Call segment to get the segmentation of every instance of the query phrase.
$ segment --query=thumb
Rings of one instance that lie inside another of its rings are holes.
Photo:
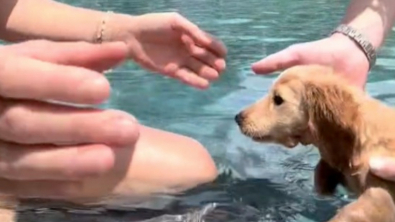
[[[294,47],[289,47],[279,52],[272,54],[265,58],[259,61],[252,64],[252,70],[257,74],[268,74],[276,71],[280,71],[301,63],[300,57]]]
[[[371,172],[377,176],[387,180],[395,181],[395,159],[390,158],[386,158],[382,157],[384,158],[372,158],[369,162]]]

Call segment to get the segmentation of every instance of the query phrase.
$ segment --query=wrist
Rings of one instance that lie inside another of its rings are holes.
[[[376,1],[364,0],[351,0],[346,12],[341,22],[342,24],[346,24],[358,30],[365,35],[376,49],[380,48],[385,41],[385,39],[389,33],[390,33],[395,20],[395,0],[380,0]]]
[[[141,49],[140,41],[138,36],[141,31],[141,27],[143,27],[141,24],[140,16],[135,16],[124,14],[112,14],[107,21],[106,28],[103,35],[103,42],[112,42],[117,41],[124,42],[128,47],[128,54],[129,58],[135,61],[138,60],[136,55]]]
[[[134,38],[136,31],[138,28],[138,22],[136,21],[138,16],[133,16],[125,14],[116,13],[112,13],[111,15],[107,17],[106,25],[105,26],[103,32],[103,37],[102,35],[103,42],[107,42],[122,41],[126,43],[132,38]],[[103,17],[104,21],[105,17]]]
[[[342,50],[342,53],[344,53],[352,57],[348,58],[350,59],[357,60],[363,64],[365,64],[369,67],[369,62],[368,58],[363,51],[360,46],[347,36],[341,33],[334,33],[328,38],[332,39]]]
[[[334,67],[344,73],[344,74],[352,84],[363,88],[366,83],[368,75],[369,69],[369,62],[365,54],[355,42],[348,37],[340,33],[335,33],[327,38],[329,39],[328,43],[333,48],[331,56],[334,63],[333,62]]]
[[[368,61],[362,50],[352,39],[345,35],[344,34],[335,32],[336,33],[331,34],[329,38],[332,39],[337,42],[337,44],[343,48],[344,48],[343,52],[351,52],[357,54],[366,58],[366,61]]]
[[[364,24],[360,24],[356,22],[350,22],[348,23],[342,23],[357,30],[358,30],[358,32],[365,36],[365,37],[372,45],[376,50],[380,48],[382,45],[384,41],[386,34],[386,30],[385,30],[379,25],[370,24],[366,23]]]
[[[345,37],[354,43],[349,46],[354,45],[353,49],[357,48],[356,47],[360,49],[360,50],[365,56],[369,63],[369,69],[370,69],[375,65],[377,56],[376,49],[365,35],[358,30],[348,25],[341,24],[330,34],[339,34]]]

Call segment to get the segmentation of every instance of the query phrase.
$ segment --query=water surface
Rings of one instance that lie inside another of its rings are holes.
[[[94,214],[84,214],[65,209],[47,209],[43,208],[28,210],[20,213],[18,220],[22,222],[39,220],[43,222],[55,221],[104,222],[143,221],[158,222],[163,221],[250,222],[323,221],[331,216],[337,208],[347,203],[347,198],[339,193],[335,198],[319,199],[312,191],[312,171],[318,159],[317,152],[311,147],[300,147],[290,150],[274,145],[264,145],[255,143],[241,135],[233,121],[233,116],[242,108],[264,95],[275,76],[264,77],[253,75],[250,69],[250,64],[268,55],[295,43],[319,39],[326,35],[337,25],[348,2],[344,0],[301,0],[297,1],[281,0],[249,0],[245,1],[233,0],[65,0],[70,4],[105,10],[111,10],[132,14],[139,14],[151,12],[178,11],[224,41],[229,50],[227,72],[207,91],[200,91],[192,89],[179,83],[145,71],[130,62],[117,69],[110,77],[113,88],[112,98],[104,106],[124,110],[133,114],[144,124],[190,136],[198,140],[205,145],[215,159],[222,175],[213,183],[177,197],[164,197],[156,202],[146,204],[135,210],[121,211],[105,211]],[[395,67],[395,40],[392,32],[369,78],[368,91],[374,96],[389,104],[395,103],[394,87]]]

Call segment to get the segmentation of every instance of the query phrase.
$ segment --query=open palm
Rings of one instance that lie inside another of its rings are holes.
[[[130,28],[129,33],[124,40],[129,45],[131,58],[145,68],[177,79],[187,84],[202,89],[209,87],[209,81],[217,79],[219,75],[225,68],[225,62],[226,48],[220,41],[212,37],[182,16],[176,13],[153,13],[140,16],[134,17],[134,24],[139,27]]]

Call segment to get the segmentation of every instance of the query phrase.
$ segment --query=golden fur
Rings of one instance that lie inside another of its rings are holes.
[[[283,72],[274,83],[267,96],[246,108],[235,117],[242,133],[257,141],[278,143],[290,148],[300,143],[304,145],[312,144],[318,148],[321,157],[315,170],[315,191],[322,195],[330,195],[334,193],[337,185],[341,184],[359,196],[356,201],[346,206],[341,210],[329,221],[334,222],[395,222],[395,183],[381,179],[370,172],[368,162],[371,157],[376,155],[395,157],[395,110],[370,97],[361,90],[353,86],[328,67],[316,65],[303,65],[293,67]]]

